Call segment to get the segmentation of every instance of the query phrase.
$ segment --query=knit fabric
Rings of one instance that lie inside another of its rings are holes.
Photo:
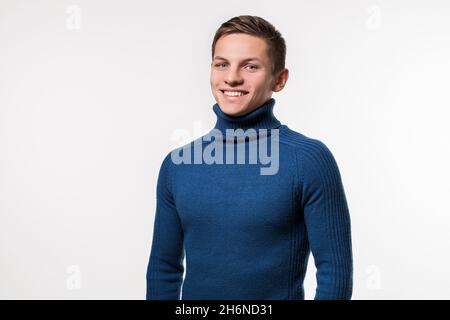
[[[235,117],[224,114],[217,103],[212,106],[217,118],[214,130],[226,135],[226,129],[267,129],[268,134],[253,137],[258,142],[265,142],[271,146],[278,144],[278,167],[275,174],[261,174],[261,168],[268,165],[249,163],[248,152],[243,163],[175,163],[172,156],[189,150],[193,159],[198,152],[198,145],[203,150],[213,143],[214,139],[204,140],[204,136],[166,155],[160,168],[156,189],[156,208],[151,249],[147,270],[147,285],[146,300],[169,299],[173,300],[266,299],[304,300],[304,289],[303,284],[310,252],[315,260],[317,285],[314,299],[351,299],[353,283],[353,269],[350,215],[338,166],[329,148],[319,140],[308,137],[280,123],[273,113],[275,99],[271,98],[255,110],[242,116]],[[252,138],[232,141],[231,145],[236,148],[233,160],[237,160],[237,149],[241,143],[248,149]],[[184,264],[186,257],[186,274],[183,282]],[[229,141],[224,141],[223,150],[230,145]],[[278,132],[276,139],[272,140],[274,131]]]

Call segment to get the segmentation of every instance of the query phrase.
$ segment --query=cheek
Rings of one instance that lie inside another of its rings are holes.
[[[220,77],[216,72],[212,72],[210,76],[210,81],[212,85],[218,85],[219,83]]]
[[[224,72],[220,72],[220,71],[215,69],[211,69],[211,70],[210,74],[212,78],[216,78],[220,77],[220,75]]]
[[[259,79],[255,80],[252,84],[252,86],[255,90],[260,91],[265,90],[268,85],[263,81],[262,81]]]
[[[247,82],[252,83],[255,87],[259,87],[264,86],[267,80],[267,79],[264,74],[260,73],[256,73],[252,74],[249,74],[245,77]]]

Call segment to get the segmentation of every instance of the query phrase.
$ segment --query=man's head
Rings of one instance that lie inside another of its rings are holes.
[[[283,38],[273,25],[260,17],[243,15],[231,19],[220,26],[215,35],[212,46],[212,57],[210,82],[213,95],[223,112],[232,116],[238,116],[246,114],[252,111],[272,97],[272,92],[277,92],[282,90],[288,78],[288,71],[285,67],[286,46]],[[230,92],[236,91],[243,92],[245,95],[229,97]],[[256,58],[254,61],[246,59]]]

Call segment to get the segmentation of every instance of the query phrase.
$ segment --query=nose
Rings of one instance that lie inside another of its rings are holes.
[[[238,68],[230,68],[227,74],[226,73],[225,81],[228,85],[232,86],[233,85],[238,85],[242,83],[243,81],[243,79],[240,73]]]

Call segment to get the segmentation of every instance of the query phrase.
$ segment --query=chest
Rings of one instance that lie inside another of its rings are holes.
[[[260,175],[260,166],[241,165],[194,165],[180,169],[173,189],[175,202],[185,232],[196,230],[200,232],[207,230],[222,230],[226,228],[243,231],[258,229],[272,229],[289,228],[293,222],[294,216],[294,177],[291,172],[280,167],[279,172],[275,175]]]

